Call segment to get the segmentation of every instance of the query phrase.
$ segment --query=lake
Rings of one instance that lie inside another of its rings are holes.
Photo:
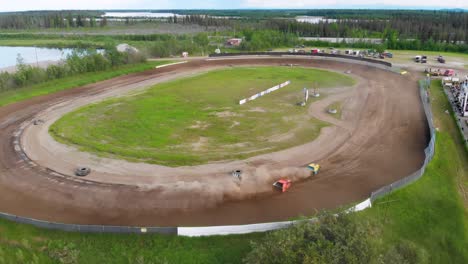
[[[160,13],[142,12],[106,12],[103,16],[103,17],[107,17],[126,18],[161,18],[172,17],[177,14],[171,13]]]
[[[298,16],[297,18],[296,16],[296,21],[304,23],[319,24],[317,23],[324,22],[333,23],[337,22],[337,19],[331,19],[319,16]]]
[[[26,64],[30,63],[34,63],[44,61],[58,61],[66,58],[67,54],[68,55],[72,53],[73,49],[44,48],[26,47],[14,47],[0,46],[0,68],[10,67],[16,65],[17,59],[18,54],[20,54]]]

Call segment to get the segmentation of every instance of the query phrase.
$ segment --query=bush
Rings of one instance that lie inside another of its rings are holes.
[[[14,73],[0,72],[0,91],[4,91],[52,80],[80,74],[90,72],[104,71],[113,67],[117,67],[124,64],[132,64],[146,61],[146,57],[140,53],[121,53],[116,50],[115,47],[109,47],[101,54],[96,51],[80,50],[75,51],[67,57],[64,63],[49,66],[45,69],[24,64],[23,59],[19,55],[17,59],[17,71]]]
[[[243,261],[248,264],[261,263],[271,264],[306,263],[340,264],[367,263],[390,264],[396,263],[407,264],[428,263],[427,253],[409,241],[398,241],[388,249],[379,247],[379,240],[372,235],[374,229],[371,225],[358,222],[356,217],[352,214],[344,214],[336,215],[324,213],[318,216],[319,222],[313,223],[307,220],[288,228],[270,233],[261,242],[252,242],[252,250]]]
[[[373,253],[368,234],[366,229],[355,221],[351,216],[343,214],[335,217],[331,214],[320,215],[320,223],[312,223],[305,221],[290,228],[274,232],[270,234],[260,243],[252,242],[252,250],[245,259],[245,263],[280,263],[284,264],[291,263],[326,263],[330,264],[337,263],[368,263],[372,260]]]

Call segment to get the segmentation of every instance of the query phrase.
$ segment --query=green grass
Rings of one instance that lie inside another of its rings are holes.
[[[55,80],[31,86],[22,88],[0,92],[0,107],[9,104],[34,97],[49,94],[63,90],[77,87],[113,78],[119,76],[152,69],[156,66],[170,63],[172,61],[153,61],[139,64],[127,65],[105,71],[88,73],[78,75]]]
[[[468,185],[468,165],[466,153],[461,141],[456,125],[452,117],[443,112],[447,109],[451,109],[439,83],[434,81],[431,90],[431,95],[436,126],[440,129],[437,133],[436,152],[433,160],[428,166],[424,175],[419,181],[378,200],[373,204],[373,208],[362,212],[360,216],[377,226],[376,240],[383,248],[402,240],[412,241],[427,256],[429,263],[468,263],[468,221],[467,212],[460,194],[459,184],[464,185],[466,190]]]
[[[162,235],[96,234],[70,233],[40,229],[30,226],[0,220],[0,263],[97,263],[198,263],[202,264],[209,263],[241,263],[243,258],[250,250],[250,241],[262,238],[264,234],[258,234],[193,238]]]
[[[301,100],[303,87],[310,87],[316,81],[321,88],[352,85],[355,81],[348,76],[316,69],[277,67],[268,67],[248,68],[244,67],[219,70],[188,78],[157,85],[143,93],[109,100],[88,106],[66,115],[54,124],[50,131],[60,141],[80,146],[82,150],[94,152],[103,155],[171,166],[200,164],[205,162],[232,159],[239,159],[287,148],[315,139],[326,123],[310,117],[307,113],[307,109],[295,105]],[[291,85],[242,106],[238,104],[239,100],[276,85],[290,79]]]
[[[336,109],[338,113],[334,114],[329,113],[329,114],[338,119],[341,119],[342,115],[342,104],[344,104],[340,101],[336,102],[335,102],[329,105],[329,106],[324,110],[328,112],[329,109]]]

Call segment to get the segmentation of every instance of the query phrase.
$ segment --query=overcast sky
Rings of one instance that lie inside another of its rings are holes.
[[[373,0],[269,0],[168,0],[0,0],[0,11],[50,10],[73,9],[90,9],[94,10],[99,9],[222,9],[245,8],[354,8],[387,8],[391,7],[412,8],[463,8],[468,9],[468,0]]]

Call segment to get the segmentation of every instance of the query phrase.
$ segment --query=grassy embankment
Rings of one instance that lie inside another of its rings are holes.
[[[300,68],[269,67],[257,68],[234,68],[215,71],[188,78],[157,85],[143,93],[128,97],[113,99],[88,106],[66,115],[51,127],[52,134],[60,141],[80,146],[82,150],[93,152],[102,155],[174,166],[183,165],[191,165],[229,159],[238,159],[287,148],[310,141],[317,137],[321,129],[326,123],[310,117],[305,108],[295,105],[302,100],[302,87],[309,87],[316,81],[320,88],[349,86],[353,85],[354,80],[346,75],[320,70]],[[284,82],[291,79],[290,85],[245,105],[238,105],[239,100]]]
[[[265,234],[255,234],[239,236],[225,236],[198,238],[187,238],[174,236],[158,235],[93,234],[71,233],[38,229],[33,227],[14,223],[0,219],[0,263],[31,263],[35,264],[56,263],[115,263],[198,263],[203,264],[214,263],[241,263],[243,258],[250,250],[250,241],[260,239]]]
[[[153,61],[139,64],[126,65],[113,69],[107,70],[107,71],[87,73],[76,76],[68,77],[47,82],[27,87],[0,92],[0,107],[9,104],[19,101],[28,99],[37,96],[49,94],[62,90],[74,88],[119,76],[143,71],[152,69],[156,66],[171,63],[171,61]]]

